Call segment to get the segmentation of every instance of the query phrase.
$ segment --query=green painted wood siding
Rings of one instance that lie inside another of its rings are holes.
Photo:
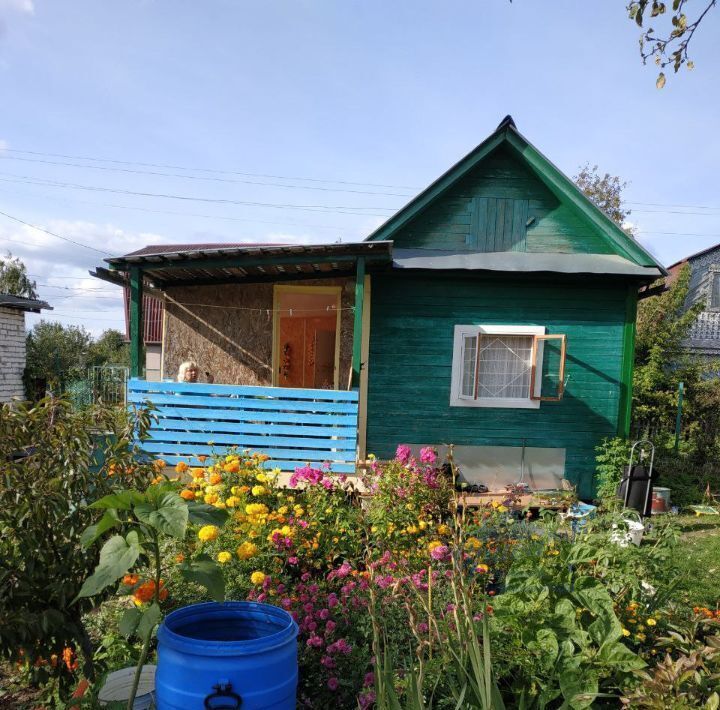
[[[417,248],[468,251],[510,251],[577,253],[611,253],[611,248],[592,224],[556,198],[533,172],[505,149],[501,147],[426,209],[393,237],[396,248]]]
[[[373,275],[369,369],[367,450],[381,457],[391,456],[398,443],[523,446],[566,448],[566,477],[578,483],[581,496],[593,495],[594,448],[604,436],[614,436],[618,430],[627,292],[627,284],[608,280],[586,279],[582,282],[562,279],[467,277],[398,273]],[[454,328],[455,324],[545,325],[548,333],[563,333],[567,335],[566,390],[562,402],[543,402],[539,409],[465,408],[449,406]]]

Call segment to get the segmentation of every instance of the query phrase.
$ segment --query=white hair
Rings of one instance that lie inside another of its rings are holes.
[[[192,369],[199,371],[198,364],[194,361],[190,360],[182,363],[179,367],[177,377],[177,382],[184,382],[187,370]]]

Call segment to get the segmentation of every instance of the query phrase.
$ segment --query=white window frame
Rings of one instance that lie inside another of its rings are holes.
[[[540,378],[536,378],[534,384],[534,396],[539,399],[532,399],[529,392],[527,398],[474,398],[462,394],[463,358],[463,339],[468,336],[487,335],[501,335],[514,336],[518,335],[535,336],[547,334],[545,326],[498,325],[469,324],[467,325],[455,325],[454,332],[451,390],[450,395],[450,406],[457,407],[514,408],[539,409],[541,403],[540,399],[542,383]],[[537,346],[536,369],[542,373],[543,341],[538,341]]]

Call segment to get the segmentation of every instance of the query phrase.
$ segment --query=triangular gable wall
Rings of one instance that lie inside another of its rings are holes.
[[[583,195],[577,187],[516,131],[513,121],[506,119],[493,134],[369,236],[368,240],[393,240],[396,248],[433,249],[460,251],[518,251],[537,252],[617,254],[643,266],[663,267]]]

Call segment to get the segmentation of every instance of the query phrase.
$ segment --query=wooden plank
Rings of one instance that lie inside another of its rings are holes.
[[[211,442],[216,445],[235,446],[244,449],[266,450],[270,448],[281,447],[291,447],[332,451],[337,450],[352,451],[354,458],[355,437],[348,439],[324,437],[320,438],[280,437],[271,435],[265,436],[240,435],[210,430],[206,432],[191,432],[160,430],[156,429],[150,432],[148,441],[176,443],[184,443],[189,442],[203,444],[207,444]]]
[[[300,459],[304,461],[315,461],[322,462],[326,460],[343,462],[350,461],[355,461],[355,451],[351,455],[346,451],[321,451],[305,449],[284,449],[271,447],[262,450],[251,449],[256,452],[263,453],[277,459]],[[200,445],[190,442],[189,444],[145,441],[141,444],[144,451],[155,454],[179,454],[188,453],[194,455],[206,455],[210,456],[222,450],[226,450],[230,447],[216,447],[205,445]]]
[[[237,385],[228,385],[199,383],[149,382],[138,379],[131,379],[128,384],[129,390],[133,392],[166,392],[188,394],[226,395],[248,397],[261,397],[281,400],[292,399],[326,400],[331,401],[358,401],[358,392],[353,390],[345,391],[341,390],[285,388]]]
[[[486,225],[486,238],[484,247],[481,251],[490,252],[495,251],[496,213],[497,215],[497,200],[493,199],[488,199],[487,202]]]
[[[363,319],[364,292],[365,282],[365,261],[363,257],[358,257],[356,270],[354,308],[353,331],[352,364],[352,368],[351,383],[353,388],[358,388],[360,383],[362,364],[362,341]]]
[[[246,411],[261,410],[268,410],[272,411],[283,410],[295,412],[321,412],[356,413],[358,404],[352,402],[305,401],[297,400],[271,400],[255,398],[234,397],[219,397],[215,398],[189,395],[153,394],[149,397],[144,393],[132,392],[128,392],[128,402],[139,404],[149,400],[154,403],[188,407],[239,409]]]
[[[129,280],[130,284],[129,324],[130,334],[130,375],[138,378],[144,371],[144,333],[142,300],[143,302],[143,278],[142,271],[136,266],[130,268]]]
[[[158,406],[154,413],[160,416],[173,417],[190,420],[215,420],[235,422],[248,421],[254,423],[258,422],[279,423],[303,425],[317,424],[347,426],[354,424],[356,416],[354,412],[331,414],[319,414],[282,411],[275,412],[271,411],[248,411],[240,409],[206,409],[186,407],[170,407]]]
[[[503,199],[498,199],[496,202],[496,210],[495,233],[494,247],[493,251],[505,251],[505,241],[504,237],[505,227],[505,211],[507,200]]]
[[[173,418],[159,417],[157,423],[153,428],[168,431],[174,430],[185,431],[208,431],[210,426],[214,432],[225,432],[237,434],[263,434],[283,436],[325,437],[353,438],[356,430],[354,426],[321,426],[300,424],[296,425],[286,425],[269,423],[249,424],[241,420],[236,422],[214,421],[210,424],[205,420],[195,420],[184,418]]]
[[[320,468],[324,462],[313,462],[294,460],[271,460],[262,463],[260,467],[268,470],[276,468],[286,472],[292,472],[297,468],[303,467],[309,463],[313,463],[316,468]],[[161,457],[167,464],[173,466],[179,462],[183,462],[191,466],[202,467],[207,466],[207,461],[201,461],[190,453],[186,455],[169,455]],[[330,469],[333,473],[346,474],[356,474],[356,464],[333,462]]]

